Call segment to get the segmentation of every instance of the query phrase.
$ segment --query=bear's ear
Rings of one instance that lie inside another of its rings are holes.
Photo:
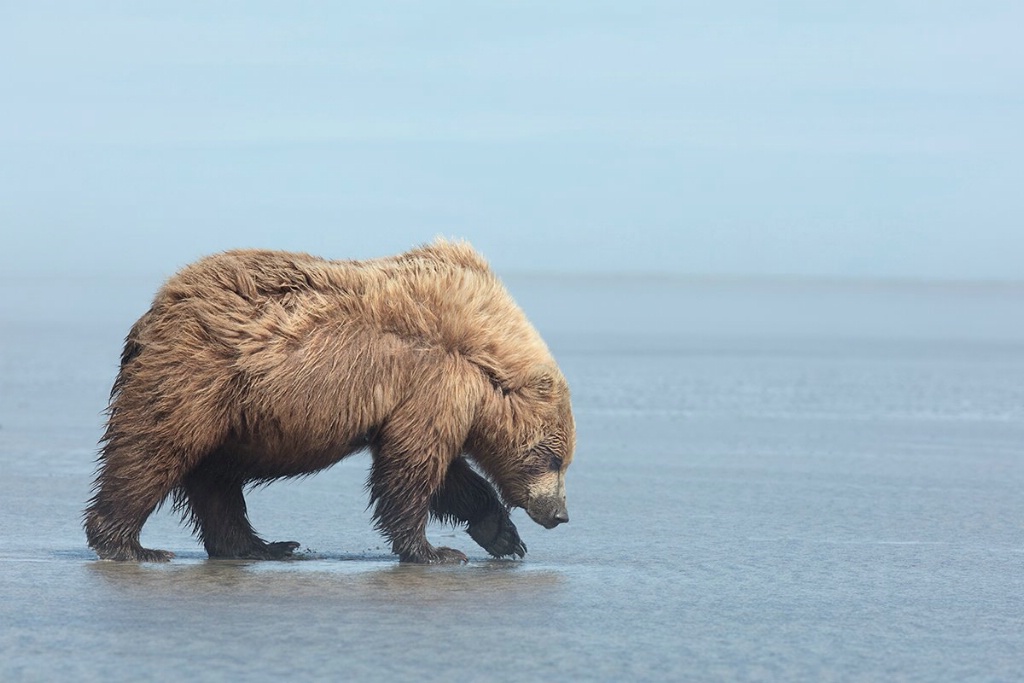
[[[513,394],[546,400],[555,394],[557,382],[550,366],[542,365],[534,368],[524,374],[517,377],[511,377],[499,371],[497,367],[491,367],[481,366],[482,370],[487,379],[494,388],[500,391],[503,396]]]
[[[495,368],[482,367],[481,369],[484,375],[493,388],[499,392],[503,396],[507,395],[512,391],[510,384],[509,379],[506,377]]]
[[[524,388],[529,391],[536,393],[540,398],[548,398],[553,394],[555,383],[554,378],[547,367],[541,366],[534,369],[529,375],[525,384]]]

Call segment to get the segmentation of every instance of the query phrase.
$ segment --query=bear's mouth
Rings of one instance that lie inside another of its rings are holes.
[[[551,471],[533,480],[528,487],[526,511],[533,521],[548,529],[569,521],[566,503],[564,483],[564,474],[559,471]]]
[[[561,524],[569,522],[569,518],[564,499],[542,499],[538,500],[531,500],[529,505],[525,509],[529,517],[535,522],[547,529],[551,529]]]

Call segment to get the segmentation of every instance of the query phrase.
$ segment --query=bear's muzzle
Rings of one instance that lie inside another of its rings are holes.
[[[553,528],[569,521],[564,484],[564,474],[560,472],[552,472],[539,478],[529,489],[529,500],[525,510],[532,520],[548,529]]]

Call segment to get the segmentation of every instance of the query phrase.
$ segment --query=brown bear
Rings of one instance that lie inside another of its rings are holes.
[[[440,240],[397,256],[363,261],[328,260],[300,253],[241,249],[208,257],[182,269],[159,290],[151,306],[128,332],[112,392],[92,496],[84,516],[88,542],[103,560],[167,561],[173,553],[141,547],[138,536],[149,515],[169,496],[200,537],[210,557],[272,559],[290,556],[299,543],[262,541],[247,521],[244,487],[317,472],[364,448],[372,452],[372,466],[368,484],[375,523],[402,561],[424,563],[466,562],[465,553],[429,544],[424,531],[429,517],[467,526],[468,534],[493,557],[524,556],[526,548],[509,516],[509,507],[520,507],[547,529],[567,521],[564,478],[575,449],[575,427],[567,383],[544,342],[481,256],[467,244]]]

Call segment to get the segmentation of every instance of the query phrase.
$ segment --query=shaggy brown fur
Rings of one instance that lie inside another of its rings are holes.
[[[249,250],[214,255],[189,266],[170,279],[127,336],[111,400],[94,492],[84,518],[89,543],[104,560],[167,561],[173,554],[141,547],[138,536],[149,515],[170,495],[192,523],[211,557],[280,558],[298,548],[297,542],[266,543],[255,534],[247,519],[243,491],[247,485],[316,472],[367,446],[374,457],[368,485],[376,524],[404,562],[465,562],[461,551],[431,546],[424,535],[428,516],[466,525],[472,538],[494,556],[524,555],[525,548],[504,504],[525,508],[532,519],[549,528],[566,520],[563,475],[573,456],[575,431],[567,384],[542,340],[481,257],[468,244],[439,241],[398,256],[368,261],[331,261],[303,254]],[[467,463],[468,457],[497,485],[499,493]]]

